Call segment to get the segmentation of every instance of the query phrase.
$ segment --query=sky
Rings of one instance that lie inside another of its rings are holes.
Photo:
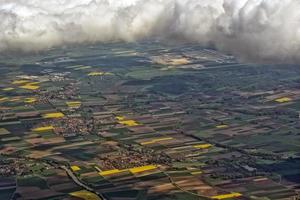
[[[133,42],[149,38],[158,38],[162,40],[177,40],[196,43],[202,46],[213,47],[219,50],[235,55],[240,59],[251,62],[265,62],[296,63],[300,61],[300,0],[46,0],[0,0],[0,53],[9,51],[20,52],[36,52],[55,47],[73,44],[104,43],[116,41]]]

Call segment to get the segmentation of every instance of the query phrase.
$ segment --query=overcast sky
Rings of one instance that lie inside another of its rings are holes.
[[[284,62],[300,62],[300,0],[294,0],[46,0],[0,0],[0,51],[38,51],[67,44],[106,42],[121,40],[127,42],[136,41],[150,37],[157,37],[167,40],[174,37],[191,42],[196,42],[204,46],[213,46],[218,49],[235,55],[242,59],[256,62],[261,61]]]

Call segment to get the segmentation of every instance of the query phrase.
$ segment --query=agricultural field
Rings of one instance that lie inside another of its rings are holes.
[[[242,200],[258,199],[263,200],[291,200],[299,198],[300,186],[300,67],[293,65],[259,65],[239,62],[233,57],[210,49],[206,49],[190,44],[183,44],[179,47],[171,45],[145,41],[138,43],[97,45],[90,47],[66,47],[66,49],[54,49],[39,54],[13,60],[9,57],[1,61],[0,73],[0,199],[7,200],[149,200],[205,200],[209,199]]]

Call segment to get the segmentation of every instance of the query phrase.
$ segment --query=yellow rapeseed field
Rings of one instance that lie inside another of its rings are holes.
[[[158,168],[154,165],[147,165],[145,166],[137,167],[126,169],[121,170],[117,169],[110,170],[99,172],[99,175],[103,176],[107,176],[116,174],[128,171],[131,173],[136,174],[134,173],[139,173],[151,170],[157,169]]]
[[[41,116],[45,119],[57,118],[61,118],[64,117],[64,114],[60,112],[55,112],[57,113],[50,113],[44,114]]]
[[[19,86],[20,88],[25,89],[32,90],[36,90],[40,88],[40,86],[38,86],[39,82],[31,82],[27,83],[25,85]]]
[[[147,171],[156,169],[157,167],[154,165],[146,165],[148,166],[144,166],[131,168],[128,170],[132,173],[138,173]]]
[[[78,191],[70,193],[68,194],[74,197],[77,197],[84,200],[101,200],[97,195],[93,193],[86,190],[82,190]]]
[[[37,101],[37,99],[33,97],[29,98],[25,98],[24,103],[33,103]]]
[[[197,175],[202,174],[202,171],[195,171],[190,173],[193,175]]]
[[[287,97],[283,97],[283,98],[276,99],[275,101],[278,103],[284,103],[292,101],[292,99]]]
[[[126,126],[133,127],[131,126],[136,126],[140,125],[139,123],[133,120],[125,120],[125,117],[121,116],[116,116],[115,119],[118,120],[118,123],[123,125]]]
[[[131,127],[134,126],[138,126],[139,125],[136,121],[132,120],[124,120],[117,122],[123,125]]]
[[[119,121],[125,120],[125,117],[121,116],[116,116],[115,119]]]
[[[211,197],[213,199],[221,200],[224,199],[229,199],[242,196],[242,194],[238,193],[229,193],[231,194],[227,194],[219,195]]]
[[[220,129],[224,128],[228,128],[229,126],[224,124],[222,125],[217,125],[216,128]]]
[[[33,132],[42,132],[54,130],[54,127],[52,126],[47,126],[43,127],[40,127],[32,129]]]
[[[199,145],[195,145],[192,147],[196,148],[201,149],[206,149],[212,147],[212,145],[210,144],[200,144]]]
[[[81,170],[82,169],[78,166],[74,165],[72,167],[71,165],[71,170],[74,172]]]
[[[99,175],[104,176],[111,175],[119,173],[126,171],[127,170],[123,170],[113,169],[114,170],[110,170],[99,172]]]
[[[72,102],[66,102],[67,106],[71,108],[77,108],[81,106],[81,102],[79,101],[76,101]]]

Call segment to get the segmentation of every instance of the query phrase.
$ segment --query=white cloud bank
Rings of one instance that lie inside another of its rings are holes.
[[[300,62],[300,0],[294,0],[0,0],[0,51],[38,51],[61,45],[83,43],[108,42],[117,40],[128,41],[134,41],[151,37],[157,37],[167,39],[171,37],[175,37],[204,45],[210,45],[222,50],[233,54],[243,59],[254,61],[295,62]]]

